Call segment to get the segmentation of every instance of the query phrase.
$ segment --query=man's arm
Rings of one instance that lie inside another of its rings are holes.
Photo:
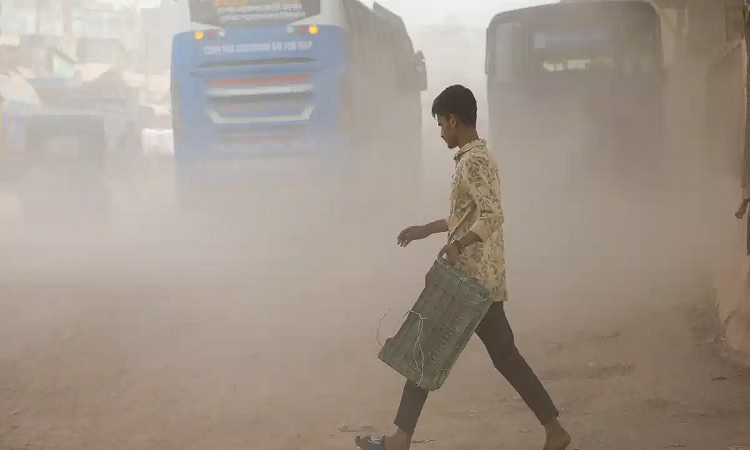
[[[475,243],[484,241],[495,232],[501,229],[504,219],[500,201],[499,184],[496,171],[492,169],[487,160],[476,158],[470,158],[466,162],[463,179],[479,210],[478,218],[467,233],[459,240],[459,244],[462,248],[467,247]]]
[[[447,232],[449,228],[446,219],[440,219],[424,225],[412,226],[405,229],[397,236],[397,244],[402,247],[406,247],[410,243],[417,240],[421,240],[430,237],[431,235],[443,232]]]
[[[430,235],[447,232],[449,231],[448,223],[446,219],[441,219],[434,221],[424,225],[425,232],[426,232]]]

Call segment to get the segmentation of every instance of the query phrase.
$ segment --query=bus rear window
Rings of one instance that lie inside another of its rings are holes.
[[[589,29],[577,29],[563,30],[549,30],[537,31],[532,34],[533,46],[535,50],[559,51],[578,50],[593,50],[600,49],[607,46],[611,40],[610,34],[607,30]]]
[[[220,27],[286,24],[305,19],[320,14],[321,10],[321,0],[190,0],[189,4],[191,20],[196,23]]]
[[[547,72],[556,72],[572,70],[582,70],[598,68],[614,68],[614,50],[611,44],[612,40],[611,33],[606,30],[596,29],[572,28],[570,29],[547,29],[534,31],[531,36],[531,54],[529,60],[533,70],[543,69]]]
[[[511,23],[503,23],[498,26],[495,33],[494,52],[492,52],[493,63],[490,65],[490,69],[496,81],[503,82],[513,81],[515,78],[516,53],[515,46],[517,45],[516,34],[517,24]]]
[[[646,2],[571,2],[552,4],[502,13],[495,17],[488,31],[487,54],[487,74],[492,80],[502,82],[519,81],[551,73],[572,71],[607,70],[624,74],[641,74],[662,72],[663,63],[661,23],[655,8]]]

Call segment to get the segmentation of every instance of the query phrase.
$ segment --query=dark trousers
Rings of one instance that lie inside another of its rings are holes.
[[[491,307],[478,328],[476,333],[485,345],[494,365],[497,369],[515,389],[543,425],[558,417],[559,413],[545,389],[538,378],[521,355],[515,345],[513,332],[505,314],[502,303],[496,302]],[[394,424],[401,430],[412,436],[428,395],[427,391],[420,388],[413,382],[408,381],[404,389],[400,406]]]

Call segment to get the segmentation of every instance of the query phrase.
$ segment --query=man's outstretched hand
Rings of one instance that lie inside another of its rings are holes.
[[[400,247],[405,247],[413,241],[424,239],[434,234],[440,233],[448,231],[448,225],[445,219],[440,219],[424,225],[412,226],[405,229],[398,235],[397,242]]]
[[[398,235],[397,242],[400,247],[405,247],[413,241],[424,239],[428,237],[432,234],[426,225],[420,225],[416,226],[411,226],[406,228]]]
[[[735,213],[735,217],[738,219],[742,219],[746,213],[750,199],[743,199],[743,200],[738,209]]]

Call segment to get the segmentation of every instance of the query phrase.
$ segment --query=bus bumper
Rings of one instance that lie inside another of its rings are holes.
[[[290,199],[301,200],[307,198],[313,202],[313,191],[322,194],[343,185],[348,172],[346,157],[341,155],[347,150],[341,144],[331,140],[315,140],[310,139],[278,143],[244,143],[207,152],[193,146],[183,145],[175,141],[175,183],[180,206],[183,211],[202,213],[236,213],[240,210],[251,211],[263,205],[267,206],[286,202]]]

